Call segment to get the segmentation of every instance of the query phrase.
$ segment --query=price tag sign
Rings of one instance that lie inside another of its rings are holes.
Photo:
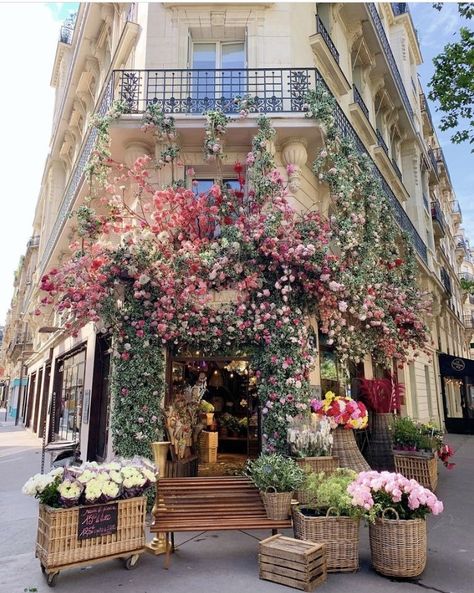
[[[107,535],[115,534],[117,532],[118,514],[118,503],[107,504],[90,507],[82,507],[79,509],[78,526],[78,539],[82,540]]]

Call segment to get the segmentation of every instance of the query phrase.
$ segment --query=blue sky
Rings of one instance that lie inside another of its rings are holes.
[[[419,68],[419,72],[422,84],[427,95],[428,83],[434,71],[433,58],[440,53],[445,45],[458,39],[460,26],[464,25],[472,28],[473,23],[459,17],[457,3],[445,3],[441,12],[434,9],[431,3],[410,3],[409,5],[414,24],[417,30],[424,62]],[[451,131],[443,132],[438,130],[438,135],[450,173],[456,196],[460,203],[463,215],[463,226],[472,245],[474,248],[474,155],[470,151],[470,147],[467,143],[456,145],[450,142]],[[429,102],[434,123],[436,127],[441,118],[441,112],[436,112],[436,104]]]

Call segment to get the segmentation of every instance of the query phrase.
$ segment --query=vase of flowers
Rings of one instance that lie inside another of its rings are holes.
[[[305,474],[302,468],[299,467],[294,460],[279,454],[269,454],[267,455],[262,455],[254,461],[248,461],[245,469],[245,473],[253,482],[260,491],[267,514],[268,518],[274,520],[283,520],[287,519],[290,513],[291,502],[294,491],[300,487],[305,478]]]
[[[353,482],[357,474],[352,470],[340,468],[330,475],[310,473],[306,478],[303,488],[307,496],[306,503],[293,508],[293,526],[295,538],[325,544],[326,550],[327,569],[329,572],[354,571],[358,569],[359,563],[359,525],[362,509],[353,503],[351,497],[347,491],[348,485]]]
[[[450,447],[443,442],[443,432],[433,425],[417,422],[408,417],[395,417],[391,425],[395,465],[396,471],[402,474],[407,478],[417,480],[421,485],[434,491],[438,481],[438,474],[437,459],[440,458],[448,469],[452,469],[456,465],[450,462],[450,458],[454,453]]]
[[[334,472],[338,466],[338,462],[337,458],[331,455],[333,442],[333,437],[329,420],[313,413],[300,414],[290,419],[288,423],[287,438],[291,454],[295,460],[306,472],[325,473],[329,474]],[[303,489],[297,491],[298,502],[303,503],[305,500],[305,493]]]
[[[328,419],[333,430],[333,445],[332,452],[338,459],[339,466],[344,467],[358,471],[365,471],[371,469],[362,455],[357,445],[353,431],[355,429],[364,429],[367,427],[368,417],[367,410],[364,404],[349,397],[336,396],[333,392],[327,392],[323,401],[315,399],[311,401],[311,408],[315,413]]]
[[[146,490],[156,482],[154,466],[147,459],[136,458],[129,460],[118,460],[107,464],[85,463],[79,467],[59,468],[45,474],[38,474],[29,479],[23,487],[23,492],[40,500],[36,552],[49,586],[54,586],[59,570],[80,563],[89,563],[103,558],[122,557],[127,558],[127,568],[134,566],[140,553],[144,551],[145,539]],[[116,525],[99,537],[82,537],[79,521],[83,509],[87,508],[95,517],[111,511],[116,514]]]
[[[388,577],[411,578],[421,575],[426,565],[427,555],[427,543],[426,516],[431,513],[437,515],[443,511],[443,505],[432,492],[416,482],[396,473],[371,471],[361,473],[348,487],[348,491],[352,498],[352,503],[365,509],[364,513],[369,522],[369,534],[372,562],[376,571]]]

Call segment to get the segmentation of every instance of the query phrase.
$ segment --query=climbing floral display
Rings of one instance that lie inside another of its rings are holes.
[[[250,355],[258,381],[257,385],[262,411],[264,452],[285,451],[288,419],[310,407],[309,373],[315,352],[311,318],[319,319],[320,326],[344,357],[356,360],[371,352],[379,361],[406,360],[411,349],[425,346],[425,328],[420,316],[424,310],[413,281],[413,259],[409,253],[399,256],[394,229],[381,229],[392,218],[365,162],[334,131],[330,103],[317,94],[308,97],[308,114],[321,119],[327,129],[327,146],[314,163],[317,177],[328,183],[335,198],[334,215],[327,221],[315,212],[297,213],[286,200],[286,176],[276,169],[272,154],[273,127],[267,118],[259,116],[257,133],[244,163],[234,165],[241,189],[231,190],[216,183],[208,192],[198,195],[173,173],[171,186],[159,189],[156,170],[177,163],[178,153],[173,119],[152,106],[145,115],[144,127],[153,129],[166,146],[157,164],[148,157],[139,157],[131,168],[112,160],[106,151],[102,153],[101,170],[107,169],[84,207],[78,211],[78,240],[71,247],[71,256],[64,264],[42,277],[41,288],[47,292],[42,305],[54,305],[64,319],[65,327],[74,334],[88,321],[100,323],[112,334],[114,360],[112,425],[114,450],[121,455],[150,455],[150,442],[162,438],[162,405],[164,390],[164,351]],[[227,117],[220,112],[207,113],[205,154],[220,159]]]

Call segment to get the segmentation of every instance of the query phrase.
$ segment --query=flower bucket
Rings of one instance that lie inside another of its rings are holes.
[[[333,432],[333,455],[339,459],[339,467],[352,469],[357,472],[368,471],[371,469],[367,462],[358,448],[353,429],[346,429],[342,427],[337,427]]]
[[[267,490],[266,492],[260,492],[267,515],[268,519],[275,520],[285,520],[289,517],[291,509],[291,501],[293,497],[293,492],[279,492]]]
[[[327,567],[328,572],[350,572],[358,570],[359,566],[359,524],[360,520],[350,517],[329,515],[334,509],[328,509],[326,516],[318,517],[306,516],[297,508],[293,508],[293,526],[295,538],[303,540],[325,544]]]
[[[427,555],[427,540],[426,519],[400,520],[397,512],[390,508],[383,511],[382,517],[375,519],[375,523],[369,525],[369,535],[372,563],[376,571],[385,576],[403,578],[412,578],[421,575],[426,565]],[[386,519],[385,514],[389,511],[395,515],[396,519]]]

